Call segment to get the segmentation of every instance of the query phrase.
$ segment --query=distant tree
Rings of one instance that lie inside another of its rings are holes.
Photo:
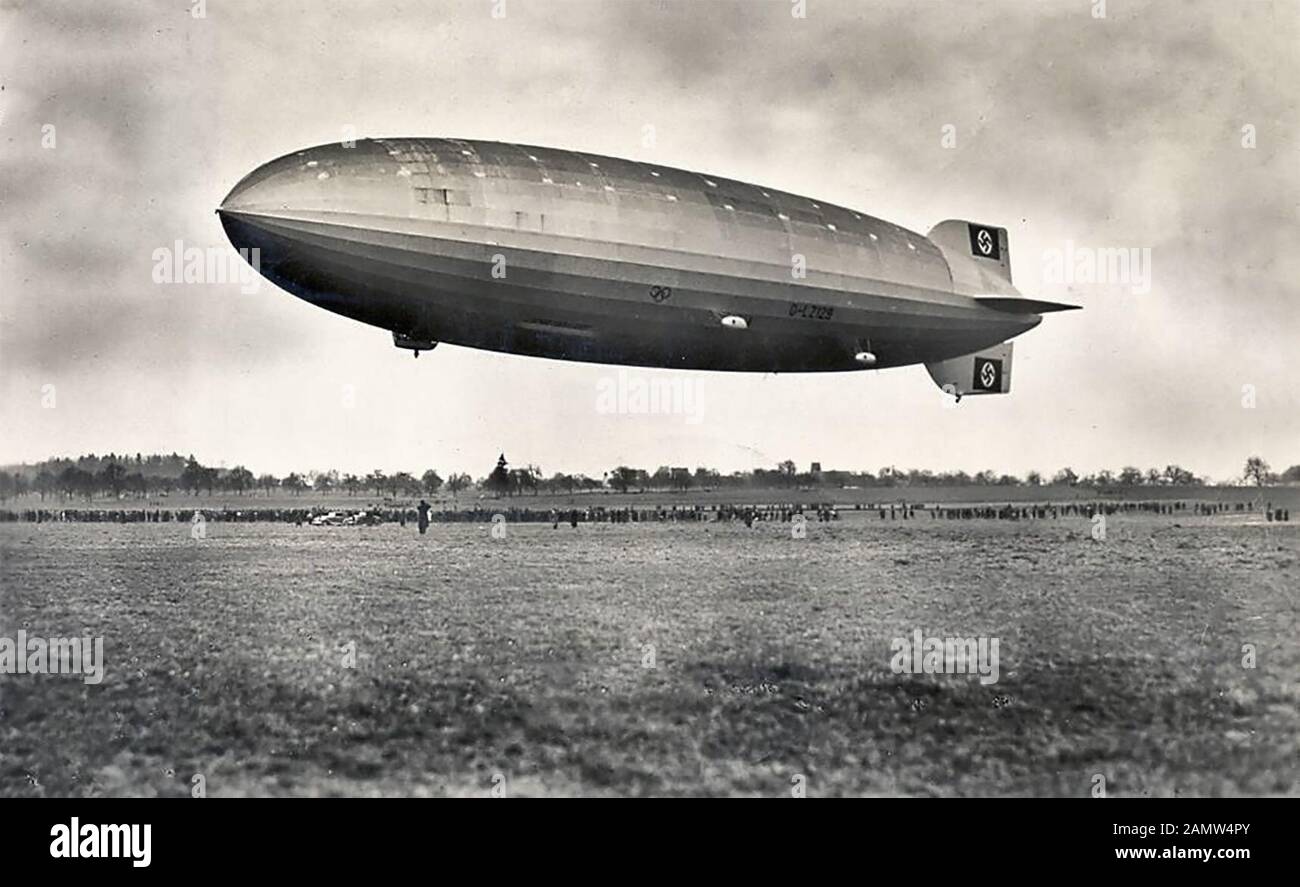
[[[374,492],[376,496],[382,496],[385,488],[387,487],[388,481],[386,474],[382,470],[376,469],[369,473],[366,478],[366,485]]]
[[[113,498],[118,498],[123,488],[126,472],[122,465],[114,460],[105,463],[100,469],[96,476],[96,483],[100,488],[109,492]]]
[[[191,491],[197,496],[207,481],[205,468],[191,455],[186,462],[179,478],[179,484],[182,490]]]
[[[664,490],[672,488],[672,472],[670,466],[662,465],[655,470],[650,479],[650,486],[654,489]]]
[[[557,472],[546,482],[546,486],[550,492],[556,493],[565,492],[572,494],[578,485],[578,480],[573,475]]]
[[[269,496],[280,484],[279,479],[272,474],[263,474],[257,478],[257,485]]]
[[[1194,473],[1177,465],[1167,465],[1162,475],[1168,484],[1173,485],[1187,485],[1196,484],[1196,479]]]
[[[1271,469],[1268,463],[1258,456],[1250,456],[1246,462],[1243,474],[1243,479],[1247,481],[1253,481],[1256,486],[1261,486],[1269,480]]]
[[[45,497],[56,492],[58,482],[55,476],[49,470],[43,469],[37,474],[33,486],[43,502]]]
[[[1286,469],[1281,475],[1280,480],[1285,483],[1295,483],[1300,482],[1300,465],[1295,465]]]
[[[395,473],[388,480],[387,487],[392,497],[396,498],[400,492],[405,495],[418,495],[420,491],[420,483],[409,473],[404,471]]]
[[[1140,486],[1143,482],[1143,473],[1139,468],[1132,466],[1126,466],[1121,470],[1118,480],[1121,485],[1128,486]]]
[[[73,465],[69,465],[61,470],[57,475],[56,480],[56,488],[61,498],[71,498],[77,491],[76,471],[79,470]]]
[[[1077,484],[1079,479],[1077,474],[1069,467],[1063,468],[1054,475],[1052,480],[1053,484],[1073,486]]]
[[[421,477],[421,485],[424,493],[431,496],[437,493],[444,483],[443,479],[435,470],[430,469],[425,471]]]
[[[516,493],[521,495],[526,491],[531,491],[533,495],[537,495],[541,473],[538,467],[530,465],[519,469],[513,469],[509,471],[509,489],[512,494]]]
[[[354,474],[348,473],[343,476],[341,483],[342,488],[346,491],[349,496],[354,496],[362,486],[361,480]]]
[[[498,497],[502,495],[509,495],[511,491],[511,479],[507,460],[502,452],[495,467],[485,480],[484,488]]]
[[[59,474],[58,483],[59,488],[69,499],[79,494],[89,500],[93,497],[95,482],[94,477],[90,472],[73,465],[69,465]]]
[[[794,484],[797,471],[797,466],[793,461],[788,459],[779,463],[777,467],[779,473],[782,477],[784,484],[788,487]]]
[[[909,486],[926,486],[933,485],[936,479],[932,471],[925,469],[910,469],[907,473],[907,482]]]
[[[694,469],[693,478],[694,485],[698,487],[709,488],[716,487],[720,479],[719,471],[701,466]]]
[[[338,476],[337,471],[332,471],[322,472],[317,474],[313,481],[313,487],[319,493],[326,494],[332,491],[338,485]]]
[[[1145,473],[1146,484],[1153,486],[1157,486],[1164,483],[1163,476],[1159,470],[1155,468],[1150,468]]]
[[[452,473],[446,481],[446,488],[451,492],[454,497],[461,491],[469,487],[472,483],[472,479],[467,473]]]
[[[638,470],[629,466],[619,465],[609,473],[609,483],[610,487],[622,493],[628,492],[629,488],[637,483],[638,475]]]
[[[241,465],[231,468],[227,475],[226,481],[229,488],[233,490],[239,495],[243,495],[245,490],[254,488],[256,483],[254,476],[251,471]]]
[[[301,494],[303,490],[307,489],[307,483],[304,478],[295,472],[292,472],[285,477],[281,484],[282,488],[288,490],[291,494],[296,496]]]
[[[1042,475],[1037,471],[1031,471],[1026,474],[1025,481],[1027,485],[1036,487],[1042,485]]]

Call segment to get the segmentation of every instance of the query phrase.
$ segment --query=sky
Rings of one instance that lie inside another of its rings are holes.
[[[459,0],[455,2],[0,2],[0,464],[91,452],[192,452],[204,463],[283,473],[293,470],[488,472],[502,451],[512,463],[597,476],[619,464],[707,466],[729,471],[794,462],[874,472],[883,467],[1023,473],[1179,464],[1213,479],[1236,478],[1252,453],[1280,469],[1300,462],[1300,144],[1294,84],[1300,83],[1300,5],[1290,2],[1035,0],[973,3],[757,0]],[[1026,296],[1083,305],[1016,339],[1012,394],[949,403],[920,366],[862,373],[772,375],[623,370],[441,346],[415,361],[382,331],[338,317],[264,285],[155,283],[155,250],[184,246],[230,250],[213,210],[241,176],[277,156],[349,136],[447,136],[549,145],[714,173],[856,208],[920,232],[949,217],[1007,227],[1014,284]],[[1057,258],[1105,247],[1149,255],[1149,281],[1064,274]],[[691,394],[675,413],[639,415],[605,409],[602,392],[661,379]]]

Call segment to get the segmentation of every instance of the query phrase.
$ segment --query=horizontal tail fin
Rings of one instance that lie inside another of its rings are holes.
[[[1010,392],[1013,342],[1006,342],[999,345],[968,355],[925,364],[927,370],[936,384],[944,391],[959,398],[968,394],[1002,394]]]
[[[1078,310],[1081,306],[1025,298],[1002,296],[974,296],[975,300],[982,305],[997,311],[1015,314],[1039,314],[1072,310]]]

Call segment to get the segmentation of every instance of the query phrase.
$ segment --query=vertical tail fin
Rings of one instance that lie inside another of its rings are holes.
[[[972,354],[925,364],[927,370],[936,384],[946,392],[959,398],[967,394],[997,394],[1010,392],[1013,342],[1006,342]]]
[[[1012,282],[1009,258],[1009,249],[1006,229],[963,220],[945,220],[934,226],[927,236],[940,250],[949,266],[955,292],[970,295],[1019,295]]]

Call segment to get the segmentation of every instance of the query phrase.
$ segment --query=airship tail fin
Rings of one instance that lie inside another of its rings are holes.
[[[955,292],[970,295],[996,295],[1019,296],[1012,283],[1007,232],[1005,228],[963,220],[945,220],[934,226],[927,236],[940,250],[949,267]]]
[[[946,392],[959,398],[968,394],[1002,394],[1010,392],[1013,342],[1006,342],[972,354],[925,364],[927,370],[936,384]]]
[[[1039,314],[1081,309],[1081,306],[1026,298],[999,296],[982,296],[976,295],[975,300],[981,305],[1001,312],[1015,314]]]

